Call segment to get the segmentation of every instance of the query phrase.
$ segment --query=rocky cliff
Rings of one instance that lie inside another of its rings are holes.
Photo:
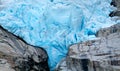
[[[60,64],[58,67],[58,71],[120,71],[120,24],[117,24],[108,28],[102,29],[99,31],[98,32],[96,35],[98,38],[94,39],[95,40],[91,40],[84,42],[80,42],[82,43],[75,44],[71,46],[70,47],[68,55]]]
[[[46,51],[41,48],[38,48],[34,46],[29,45],[23,41],[23,40],[16,36],[10,33],[1,27],[0,28],[0,71],[49,71],[48,64],[48,57]]]

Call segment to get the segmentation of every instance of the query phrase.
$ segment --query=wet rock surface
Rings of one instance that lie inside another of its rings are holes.
[[[1,27],[0,28],[0,71],[49,71],[48,63],[47,60],[48,62],[48,57],[46,51],[41,48],[29,45],[23,41],[23,40],[16,36],[15,36],[7,31]]]

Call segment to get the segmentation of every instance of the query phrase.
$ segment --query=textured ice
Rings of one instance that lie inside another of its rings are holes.
[[[4,28],[18,36],[22,38],[28,43],[32,45],[37,46],[44,48],[47,52],[49,57],[49,65],[51,69],[52,70],[53,70],[58,62],[64,57],[65,57],[69,46],[75,43],[88,40],[95,38],[95,34],[100,28],[109,26],[113,24],[115,24],[114,23],[109,16],[109,14],[112,10],[111,6],[110,5],[111,0],[0,0],[0,25]]]

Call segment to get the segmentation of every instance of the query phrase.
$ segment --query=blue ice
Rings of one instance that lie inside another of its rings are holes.
[[[94,38],[95,38],[95,33],[101,28],[110,26],[114,23],[109,16],[109,14],[113,9],[110,5],[111,0],[0,0],[0,25],[4,28],[16,35],[22,38],[28,43],[32,45],[37,46],[44,48],[47,52],[49,57],[49,66],[51,70],[52,71],[60,60],[65,57],[68,51],[68,47],[73,44],[83,41],[90,40]]]

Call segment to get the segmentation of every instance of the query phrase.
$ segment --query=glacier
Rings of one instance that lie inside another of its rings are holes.
[[[68,51],[69,46],[73,44],[78,43],[82,41],[90,40],[95,38],[95,35],[97,31],[101,28],[108,27],[116,23],[110,19],[109,14],[112,10],[113,12],[113,8],[114,7],[110,6],[111,0],[0,0],[0,25],[4,28],[11,32],[17,36],[18,36],[24,40],[29,44],[31,45],[40,47],[46,50],[49,57],[49,60],[48,60],[51,71],[55,69],[55,67],[60,60],[65,57]]]

